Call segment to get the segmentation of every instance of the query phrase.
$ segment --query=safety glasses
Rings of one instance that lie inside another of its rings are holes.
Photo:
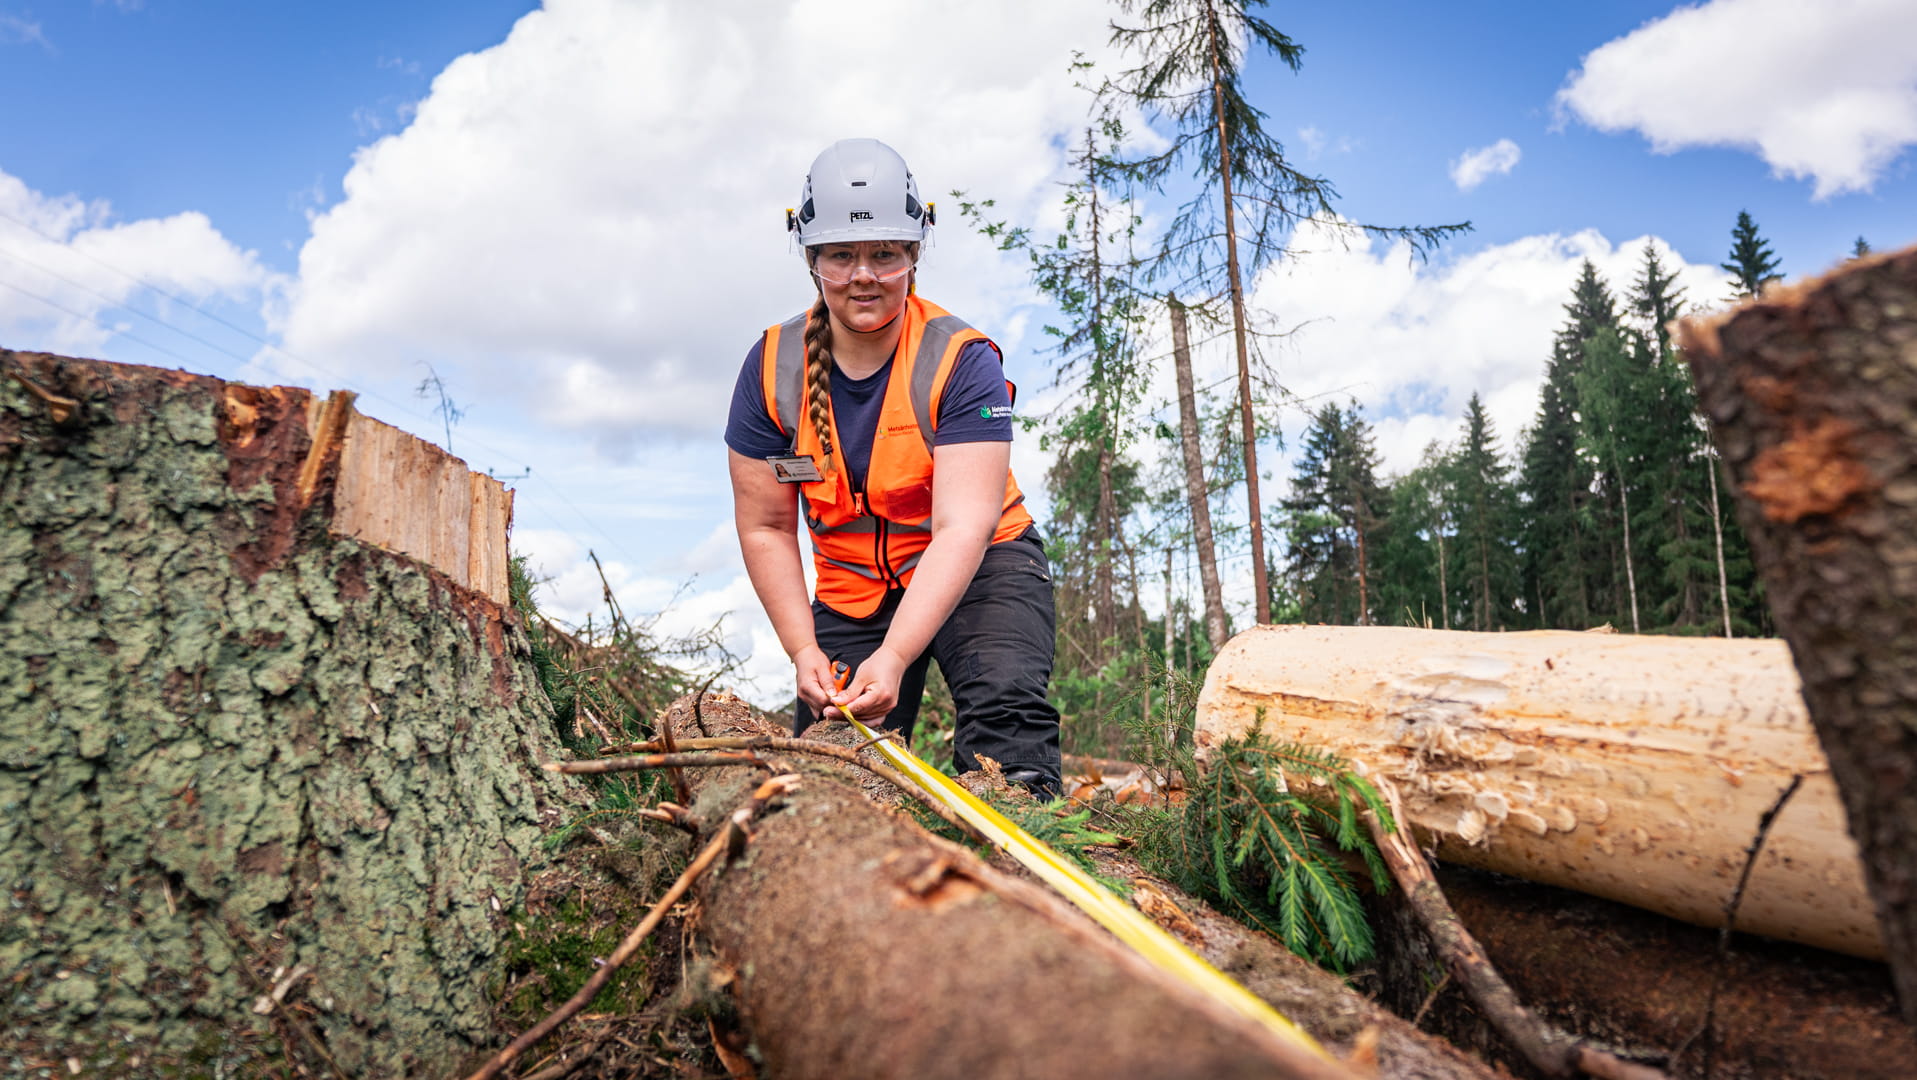
[[[881,284],[892,282],[910,273],[914,268],[913,260],[904,248],[898,245],[861,243],[829,246],[810,261],[812,273],[827,284],[847,285],[863,273]]]

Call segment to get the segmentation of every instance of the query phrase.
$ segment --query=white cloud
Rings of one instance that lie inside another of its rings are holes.
[[[1594,230],[1527,237],[1451,260],[1420,264],[1400,245],[1345,243],[1315,227],[1301,235],[1293,247],[1307,254],[1268,269],[1255,283],[1254,305],[1301,327],[1274,352],[1283,385],[1314,407],[1330,399],[1362,403],[1387,469],[1399,473],[1415,465],[1427,442],[1456,438],[1469,396],[1480,392],[1505,453],[1515,450],[1520,429],[1532,421],[1551,343],[1582,261],[1589,258],[1621,302],[1637,275],[1647,240],[1695,304],[1727,294],[1727,276],[1714,265],[1688,263],[1659,238],[1643,237],[1615,244]],[[1284,420],[1288,435],[1298,435],[1306,420],[1293,412]],[[1274,499],[1282,493],[1288,472],[1280,468]]]
[[[27,17],[4,13],[0,13],[0,44],[36,44],[49,53],[55,52],[50,40],[46,37],[41,23]]]
[[[1509,174],[1521,160],[1521,150],[1515,142],[1507,138],[1501,138],[1495,144],[1467,151],[1451,165],[1450,174],[1459,191],[1470,191],[1491,176]]]
[[[1813,179],[1815,198],[1870,188],[1904,148],[1917,141],[1917,4],[1906,0],[1715,0],[1681,8],[1591,52],[1557,95],[1557,104],[1603,132],[1639,130],[1660,154],[1694,146],[1724,146],[1756,150],[1779,176]]]
[[[1315,160],[1327,152],[1341,154],[1351,152],[1358,144],[1350,135],[1341,135],[1334,139],[1315,125],[1308,125],[1298,130],[1298,137],[1304,148],[1304,160]]]
[[[946,191],[996,197],[1010,217],[1055,197],[1048,183],[1064,157],[1059,141],[1085,120],[1087,101],[1065,72],[1074,48],[1097,52],[1106,38],[1106,8],[1095,0],[1039,4],[994,0],[934,12],[913,4],[848,9],[811,0],[714,5],[608,0],[555,0],[519,21],[503,44],[456,60],[437,76],[409,126],[358,151],[342,199],[315,217],[288,306],[274,318],[289,350],[356,377],[374,377],[428,358],[476,395],[512,400],[540,423],[631,447],[634,434],[714,436],[741,360],[759,330],[806,305],[812,289],[781,227],[812,156],[837,137],[876,135],[899,148],[944,214],[920,284],[928,295],[1005,340],[1007,315],[1029,293],[1023,272],[967,230]],[[926,62],[928,32],[961,64]]]
[[[186,212],[163,218],[116,222],[110,206],[102,201],[86,202],[73,196],[47,196],[29,189],[24,182],[0,170],[0,286],[0,332],[10,344],[54,351],[100,353],[119,331],[128,330],[157,341],[177,341],[150,323],[126,318],[136,303],[154,301],[146,285],[195,302],[215,297],[245,298],[253,296],[271,280],[252,253],[240,250],[224,238],[201,212]]]

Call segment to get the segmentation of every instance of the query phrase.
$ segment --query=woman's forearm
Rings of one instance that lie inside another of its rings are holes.
[[[771,529],[741,529],[740,536],[742,555],[750,581],[788,657],[795,657],[802,648],[816,644],[810,603],[806,595],[802,563],[795,534]]]
[[[883,645],[907,663],[921,654],[955,608],[976,573],[992,535],[994,520],[983,527],[951,526],[937,531],[922,555],[887,632]]]

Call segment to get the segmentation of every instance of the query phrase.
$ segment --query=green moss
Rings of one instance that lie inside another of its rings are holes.
[[[504,1025],[515,1030],[529,1027],[580,990],[645,914],[641,904],[608,911],[573,897],[545,915],[516,915],[490,988]],[[657,950],[649,939],[587,1007],[593,1012],[637,1013],[647,1002],[651,981],[650,963]]]

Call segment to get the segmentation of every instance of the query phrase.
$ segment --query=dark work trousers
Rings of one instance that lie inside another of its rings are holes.
[[[901,679],[898,702],[881,724],[909,741],[922,699],[928,663],[937,659],[957,707],[953,762],[960,773],[978,768],[975,755],[988,755],[1007,770],[1036,770],[1051,791],[1060,783],[1059,714],[1046,697],[1056,640],[1053,588],[1043,544],[1035,529],[1022,537],[988,546],[971,584],[923,654],[908,665]],[[816,641],[828,659],[845,661],[854,671],[882,644],[901,593],[891,595],[876,615],[864,620],[848,618],[814,601],[813,610]],[[819,718],[801,700],[795,707],[794,732],[810,727]]]

